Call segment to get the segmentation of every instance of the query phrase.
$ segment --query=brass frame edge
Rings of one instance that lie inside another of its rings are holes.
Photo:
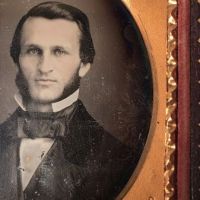
[[[164,166],[165,164],[164,181],[164,192],[165,194],[164,199],[166,200],[170,200],[174,199],[175,191],[174,176],[175,178],[175,167],[176,169],[175,163],[176,141],[176,127],[177,127],[175,115],[176,113],[177,104],[175,94],[176,94],[177,86],[176,77],[175,79],[175,74],[177,67],[177,61],[174,55],[176,51],[177,47],[177,41],[175,35],[174,37],[174,32],[177,27],[177,19],[173,16],[173,12],[177,9],[177,0],[168,0],[168,17],[167,40],[167,72],[166,76],[167,80],[167,84],[166,105],[167,103],[166,112],[166,122],[165,145],[165,161]]]
[[[130,13],[135,21],[138,28],[144,41],[147,51],[148,54],[151,67],[153,82],[153,89],[154,93],[153,98],[153,106],[151,124],[149,130],[148,136],[143,151],[139,160],[136,168],[133,173],[128,182],[116,199],[116,200],[120,200],[126,197],[127,193],[131,190],[132,187],[134,187],[134,184],[144,164],[145,160],[147,157],[148,151],[150,147],[155,130],[157,118],[158,103],[157,94],[158,90],[157,85],[158,82],[157,77],[158,76],[157,71],[155,67],[155,62],[154,57],[152,53],[152,49],[150,40],[149,39],[146,31],[139,14],[137,10],[133,7],[133,0],[122,0],[122,2],[126,8]]]

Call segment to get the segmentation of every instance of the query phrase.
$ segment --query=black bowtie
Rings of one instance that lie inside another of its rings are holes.
[[[60,118],[53,121],[54,120],[48,119],[44,120],[38,119],[26,119],[25,117],[23,125],[23,133],[28,137],[33,139],[36,138],[54,138],[63,137],[65,136],[65,132],[67,125],[67,123],[65,123],[66,118]]]
[[[57,113],[42,113],[26,112],[21,110],[19,111],[18,124],[18,137],[23,138],[24,138],[28,137],[33,139],[36,138],[54,138],[63,137],[67,134],[68,130],[68,126],[69,122],[73,115],[73,111],[74,111],[76,106],[74,103],[73,105]]]

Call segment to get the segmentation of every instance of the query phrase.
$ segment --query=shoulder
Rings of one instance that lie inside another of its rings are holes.
[[[79,100],[77,102],[77,106],[76,106],[73,118],[76,120],[79,120],[81,122],[93,123],[97,123],[95,119],[89,114],[86,108],[82,102],[83,101]]]
[[[74,129],[73,134],[77,138],[81,138],[79,139],[83,141],[82,146],[85,144],[91,148],[99,155],[99,159],[106,160],[106,159],[110,159],[123,160],[123,157],[127,157],[125,158],[128,159],[132,158],[132,149],[127,146],[124,144],[114,136],[104,129],[87,111],[85,107],[81,101],[79,99],[78,104],[78,105],[74,114],[71,125]]]
[[[83,132],[85,129],[90,136],[90,137],[94,136],[95,137],[101,137],[101,142],[104,143],[109,144],[109,143],[117,146],[123,143],[120,142],[120,141],[107,131],[89,114],[86,108],[80,100],[78,100],[76,110],[75,108],[74,114],[71,121],[72,126],[78,127]]]
[[[78,100],[77,105],[74,111],[72,119],[70,123],[71,126],[80,129],[82,132],[87,131],[89,133],[95,135],[93,136],[98,136],[99,133],[100,135],[106,132],[102,126],[89,114],[86,108],[83,104],[81,100]]]
[[[4,137],[4,138],[8,137],[12,137],[13,135],[13,130],[16,130],[17,126],[17,117],[18,109],[7,119],[1,124],[0,125],[0,138]]]

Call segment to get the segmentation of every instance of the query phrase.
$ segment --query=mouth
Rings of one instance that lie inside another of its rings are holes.
[[[35,79],[35,81],[37,84],[46,86],[51,85],[57,82],[56,80],[47,78],[48,79],[44,78],[38,78],[40,79]]]

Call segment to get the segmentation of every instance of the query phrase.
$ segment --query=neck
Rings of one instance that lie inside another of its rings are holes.
[[[28,103],[27,103],[26,107],[28,111],[33,112],[51,112],[53,111],[51,103],[47,104],[40,103],[34,102],[30,102]]]

